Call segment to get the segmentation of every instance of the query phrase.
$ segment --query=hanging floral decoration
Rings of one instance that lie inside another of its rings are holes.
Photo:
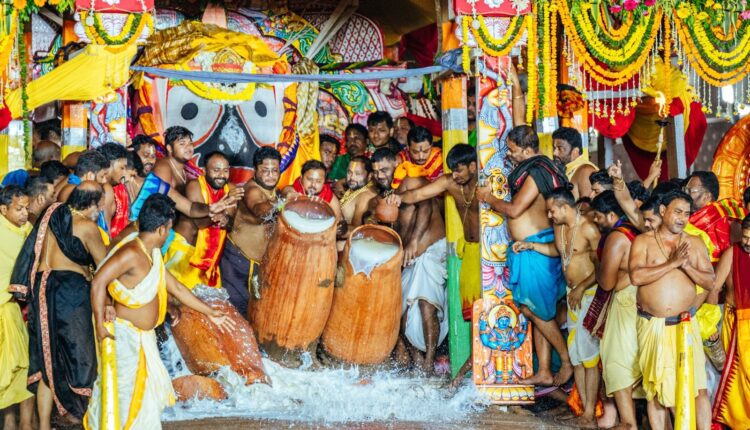
[[[116,35],[109,35],[107,31],[102,24],[100,15],[96,13],[82,10],[80,13],[81,22],[86,35],[92,43],[99,45],[107,45],[111,46],[130,45],[136,42],[143,33],[144,28],[149,28],[149,33],[153,31],[153,19],[151,13],[130,13],[127,18],[120,33]]]

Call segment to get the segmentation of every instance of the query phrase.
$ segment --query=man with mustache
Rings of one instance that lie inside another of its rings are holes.
[[[726,290],[722,335],[726,351],[726,360],[713,411],[713,420],[732,428],[750,428],[750,400],[747,395],[750,391],[750,363],[746,357],[748,350],[747,343],[750,335],[747,323],[750,306],[750,215],[742,220],[742,235],[740,243],[734,245],[722,254],[716,269],[716,286],[721,289],[725,284]]]
[[[284,196],[292,199],[296,195],[303,195],[312,198],[316,198],[321,200],[330,205],[338,221],[342,220],[339,199],[335,196],[331,187],[326,181],[326,175],[327,171],[325,166],[321,161],[315,160],[309,160],[302,165],[300,177],[296,179],[293,185],[286,187],[283,192]],[[341,223],[338,228],[341,230]]]
[[[235,205],[213,219],[207,216],[202,218],[192,218],[181,215],[175,227],[175,231],[185,238],[186,243],[190,245],[186,251],[190,257],[179,260],[178,266],[168,267],[181,283],[191,289],[198,284],[202,284],[214,287],[221,287],[221,281],[219,271],[219,261],[224,248],[227,230],[236,211]],[[190,201],[210,205],[217,203],[234,189],[234,185],[229,183],[230,166],[228,158],[220,152],[212,152],[205,156],[204,174],[189,182],[186,187],[186,196]]]
[[[252,293],[258,295],[260,262],[265,252],[276,216],[280,209],[280,192],[276,189],[280,176],[281,154],[273,147],[262,147],[253,154],[254,177],[244,186],[244,196],[239,206],[231,229],[225,242],[224,252],[219,263],[222,285],[228,292],[230,301],[242,315],[247,315],[248,302]]]
[[[688,405],[696,411],[698,430],[709,429],[711,424],[711,412],[706,386],[705,358],[698,323],[695,317],[696,285],[708,291],[714,290],[714,274],[706,247],[700,239],[685,233],[691,211],[692,200],[689,195],[680,191],[671,191],[661,197],[659,212],[662,218],[661,226],[639,236],[632,243],[629,259],[630,280],[637,288],[638,317],[637,326],[639,353],[639,366],[643,375],[642,384],[648,403],[648,415],[652,429],[659,430],[669,426],[669,409],[676,406],[678,396],[684,393],[677,393],[677,370],[680,353],[680,331],[684,329],[689,333],[693,359],[686,370],[694,373],[695,405]]]
[[[593,173],[598,170],[597,166],[586,159],[583,153],[582,139],[578,130],[568,127],[561,127],[552,134],[553,144],[553,156],[555,161],[565,165],[568,180],[574,185],[573,194],[576,199],[586,196],[590,196],[591,192],[591,184],[588,177]]]
[[[145,178],[153,169],[156,162],[156,142],[150,137],[143,135],[137,135],[132,139],[131,148],[139,157],[142,163],[142,170],[138,174],[140,176]]]
[[[349,232],[363,223],[363,215],[367,210],[369,201],[377,195],[370,183],[370,176],[372,172],[372,162],[363,156],[354,156],[349,163],[346,175],[346,181],[347,189],[340,201],[342,215],[347,224]]]

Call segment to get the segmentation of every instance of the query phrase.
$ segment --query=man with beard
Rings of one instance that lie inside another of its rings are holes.
[[[638,361],[636,288],[630,281],[628,267],[631,245],[640,232],[627,220],[612,191],[605,191],[594,199],[592,203],[594,219],[602,234],[597,251],[600,263],[597,277],[599,289],[583,325],[592,332],[601,337],[600,350],[606,394],[614,397],[620,419],[620,428],[637,430],[635,410],[633,400],[633,389],[641,377]],[[588,319],[595,313],[597,318]]]
[[[688,362],[683,372],[694,372],[693,387],[685,387],[696,394],[695,405],[684,405],[696,411],[698,429],[709,429],[711,424],[711,412],[706,387],[705,359],[698,324],[695,315],[696,285],[708,291],[714,289],[714,274],[705,245],[699,238],[686,234],[684,230],[688,222],[692,200],[689,195],[679,191],[673,191],[661,197],[660,212],[663,222],[658,228],[638,236],[632,243],[629,259],[630,280],[637,288],[639,365],[643,376],[642,383],[648,403],[648,412],[651,428],[657,430],[666,428],[669,424],[669,409],[677,405],[677,397],[686,394],[677,392],[678,364],[686,348],[692,348],[692,362]],[[689,411],[676,410],[674,415],[681,417]],[[680,332],[687,332],[689,339],[682,339]]]
[[[741,243],[734,245],[722,254],[716,269],[716,284],[719,289],[726,284],[726,293],[722,334],[726,352],[726,360],[713,409],[713,420],[734,429],[750,428],[750,377],[750,362],[747,358],[750,330],[747,322],[750,308],[750,216],[743,219]]]
[[[463,259],[459,281],[462,300],[462,308],[465,320],[471,320],[471,311],[474,301],[481,298],[481,274],[479,212],[479,206],[476,197],[476,191],[478,187],[476,157],[476,150],[468,144],[456,144],[449,152],[446,160],[449,168],[453,171],[450,175],[444,175],[427,185],[398,195],[394,194],[388,199],[390,203],[400,205],[401,203],[414,204],[440,196],[446,193],[450,195],[458,202],[464,231]]]
[[[552,134],[553,144],[553,152],[554,160],[565,165],[566,173],[569,181],[574,185],[573,194],[576,199],[585,196],[590,196],[591,192],[591,184],[588,177],[594,172],[598,170],[597,166],[586,159],[583,151],[581,134],[576,129],[567,127],[561,127]]]
[[[36,392],[40,429],[49,430],[53,404],[59,416],[71,423],[79,423],[85,412],[97,370],[93,327],[91,323],[90,281],[93,268],[107,253],[96,223],[104,202],[104,193],[100,184],[85,180],[73,190],[66,204],[57,203],[49,207],[25,242],[15,265],[11,281],[16,291],[29,301],[28,323],[29,337],[29,390]]]
[[[286,187],[283,191],[284,196],[288,198],[293,198],[297,195],[303,195],[312,198],[316,198],[321,200],[330,205],[338,221],[342,221],[339,199],[335,196],[331,187],[326,181],[326,169],[324,164],[317,160],[309,160],[302,165],[300,177],[295,180],[293,185]],[[341,223],[338,228],[341,229]]]
[[[222,285],[228,292],[230,301],[242,315],[247,315],[248,302],[252,293],[258,299],[260,262],[266,249],[275,217],[280,210],[279,203],[280,194],[276,189],[280,176],[280,168],[281,156],[276,149],[269,147],[262,147],[255,152],[253,158],[254,178],[246,183],[244,197],[239,207],[231,230],[225,243],[224,252],[220,261],[220,269]]]
[[[354,156],[350,162],[347,171],[346,180],[347,190],[340,200],[342,215],[347,224],[349,232],[363,223],[363,215],[367,210],[369,201],[377,195],[370,184],[370,175],[372,172],[372,165],[369,159],[362,156]]]
[[[597,428],[595,410],[598,398],[599,380],[599,341],[583,325],[584,318],[593,300],[596,289],[596,269],[598,262],[595,251],[600,239],[600,234],[595,224],[582,215],[576,204],[571,190],[572,185],[568,183],[565,187],[556,188],[546,196],[546,206],[548,215],[554,226],[554,244],[545,244],[517,241],[513,245],[513,251],[517,253],[532,250],[550,257],[561,256],[563,273],[567,282],[567,323],[569,332],[567,342],[569,358],[574,368],[574,378],[583,406],[583,414],[572,422],[576,426],[584,428]]]
[[[138,172],[138,175],[145,178],[153,169],[156,162],[156,141],[149,137],[144,135],[137,135],[132,139],[131,148],[139,157],[142,163],[142,170]]]
[[[396,358],[400,365],[406,366],[411,362],[424,373],[429,375],[434,373],[434,360],[437,347],[447,334],[448,329],[447,312],[447,295],[445,289],[447,244],[445,240],[445,226],[435,199],[430,199],[415,205],[406,205],[399,210],[395,225],[388,220],[384,220],[395,228],[404,243],[409,244],[413,242],[415,251],[410,255],[404,254],[404,267],[402,273],[402,314],[401,335],[396,346]],[[396,155],[387,148],[380,148],[372,156],[374,177],[381,193],[370,201],[370,210],[374,212],[383,199],[385,205],[396,205],[397,201],[387,198],[394,193],[392,186],[396,164]],[[397,191],[402,193],[422,186],[428,182],[423,178],[406,178]],[[428,220],[427,227],[423,234],[416,236],[414,220],[424,220]]]
[[[0,255],[0,340],[0,359],[3,375],[0,379],[0,411],[4,412],[4,429],[16,430],[16,404],[20,404],[21,429],[26,430],[30,429],[34,406],[32,394],[27,390],[28,362],[28,336],[19,304],[13,298],[10,283],[11,274],[17,257],[32,227],[28,220],[30,203],[29,198],[21,187],[14,185],[8,185],[0,191]]]
[[[348,125],[345,131],[345,141],[346,153],[337,157],[328,174],[328,179],[336,181],[346,178],[348,165],[352,158],[358,156],[364,156],[367,148],[367,128],[359,124],[353,123]]]
[[[713,264],[717,263],[722,253],[731,247],[733,232],[738,230],[739,224],[746,215],[745,210],[741,203],[731,197],[718,201],[719,194],[719,184],[718,179],[714,173],[709,171],[695,171],[689,177],[683,191],[692,197],[692,214],[690,218],[690,223],[685,229],[686,233],[700,237],[709,250],[710,257]]]
[[[415,126],[409,133],[407,139],[407,145],[406,149],[398,153],[398,160],[399,164],[394,173],[393,188],[398,189],[402,181],[407,177],[417,178],[424,177],[428,182],[433,182],[443,175],[443,166],[442,151],[438,148],[433,146],[432,135],[428,129],[420,126]]]
[[[35,224],[39,216],[55,201],[54,194],[55,190],[53,185],[46,177],[39,175],[41,176],[32,177],[28,182],[25,189],[29,199],[29,205],[28,209],[29,221],[32,225]]]
[[[191,289],[198,284],[202,284],[213,287],[221,287],[218,263],[224,248],[227,229],[236,210],[236,206],[221,213],[214,222],[210,217],[196,218],[181,216],[174,230],[186,239],[187,249],[183,250],[187,257],[174,260],[176,265],[167,268],[181,283]],[[191,201],[211,205],[217,203],[234,188],[233,184],[228,183],[230,170],[229,159],[220,152],[212,152],[205,156],[205,173],[196,179],[189,182],[186,188],[186,197]]]
[[[509,269],[508,287],[513,293],[514,300],[522,311],[534,324],[534,342],[539,364],[537,374],[523,383],[537,385],[561,385],[568,381],[574,372],[561,331],[555,320],[558,301],[565,296],[565,282],[561,271],[560,258],[550,257],[531,249],[520,253],[512,251],[507,254],[507,265]],[[554,233],[547,215],[545,199],[555,188],[568,184],[565,173],[551,160],[539,153],[539,138],[531,127],[523,125],[513,128],[508,135],[508,158],[515,166],[508,179],[512,200],[507,202],[494,196],[490,187],[480,187],[477,191],[479,200],[488,203],[491,208],[506,218],[511,238],[516,241],[532,242],[539,246],[549,246],[554,240]],[[554,378],[551,370],[551,355],[550,344],[558,353],[561,359],[561,368]]]

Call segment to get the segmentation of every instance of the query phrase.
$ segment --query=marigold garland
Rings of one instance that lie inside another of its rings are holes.
[[[470,75],[470,51],[471,49],[468,43],[469,31],[469,21],[464,17],[461,22],[462,26],[462,36],[463,40],[462,55],[462,67],[465,74]]]
[[[512,17],[504,35],[499,39],[495,39],[487,27],[484,18],[480,15],[475,18],[479,24],[478,28],[471,27],[472,33],[477,43],[482,49],[484,53],[494,56],[507,56],[518,42],[527,28],[530,17],[527,15]],[[465,15],[464,20],[473,21],[473,18]]]
[[[226,85],[224,84],[213,84],[190,80],[182,80],[181,82],[193,93],[200,97],[214,101],[225,102],[242,102],[250,100],[253,96],[256,87],[256,83],[239,83],[233,85],[244,85],[245,88],[235,93],[228,92],[218,88]],[[188,71],[191,70],[186,64],[176,65],[177,70]],[[249,73],[255,73],[255,67],[254,65]]]
[[[538,25],[536,12],[537,8],[536,2],[532,2],[532,8],[530,26],[528,32],[527,49],[527,70],[529,82],[537,82],[538,78],[538,74],[537,59],[538,55],[537,38],[537,29]],[[538,102],[537,86],[533,85],[528,86],[526,109],[526,124],[531,125],[534,119],[534,115]]]

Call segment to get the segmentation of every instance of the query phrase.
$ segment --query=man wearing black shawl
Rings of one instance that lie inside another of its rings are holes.
[[[538,385],[563,385],[572,375],[573,371],[566,345],[555,319],[558,303],[566,294],[566,283],[562,274],[561,263],[554,242],[554,233],[547,215],[545,199],[556,188],[567,185],[568,181],[564,169],[539,152],[539,138],[530,126],[522,125],[513,128],[507,136],[508,158],[515,166],[508,178],[511,200],[506,201],[494,195],[490,187],[482,187],[477,191],[478,198],[506,218],[509,232],[514,243],[507,253],[507,265],[510,273],[506,284],[519,308],[533,322],[535,330],[534,336],[535,348],[539,363],[537,374],[523,383]],[[557,375],[553,376],[551,369],[551,354],[550,345],[559,353],[562,364]]]
[[[53,404],[61,417],[70,422],[79,422],[87,408],[92,386],[97,374],[97,367],[90,297],[90,282],[93,266],[107,254],[96,223],[103,204],[103,192],[101,186],[88,180],[75,188],[65,204],[55,203],[45,211],[26,240],[13,270],[11,286],[18,298],[28,302],[29,358],[29,390],[36,393],[40,424],[40,429],[49,429]]]

